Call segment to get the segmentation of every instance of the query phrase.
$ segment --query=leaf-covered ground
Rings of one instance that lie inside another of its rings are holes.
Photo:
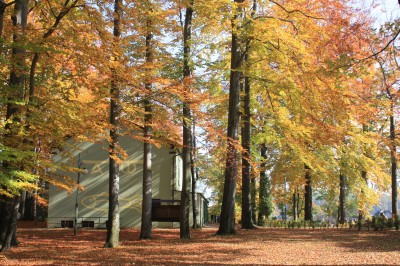
[[[54,229],[22,227],[18,229],[20,246],[4,253],[0,253],[0,265],[71,265],[127,264],[172,265],[180,264],[191,265],[271,264],[278,265],[312,264],[318,265],[358,264],[362,265],[373,264],[400,265],[400,232],[392,231],[364,231],[360,232],[348,229],[277,229],[263,228],[252,230],[238,230],[237,234],[232,236],[215,236],[216,226],[192,231],[192,240],[179,240],[179,229],[155,229],[153,240],[138,240],[140,230],[134,229],[121,230],[121,247],[114,249],[101,248],[105,240],[105,230],[92,229],[80,230],[78,236],[74,237],[71,229]]]

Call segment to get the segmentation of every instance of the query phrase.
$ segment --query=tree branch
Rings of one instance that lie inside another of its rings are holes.
[[[295,13],[299,13],[308,18],[310,18],[320,20],[326,20],[325,18],[317,17],[309,15],[300,10],[288,10],[282,5],[273,0],[268,0],[272,3],[276,5],[282,9],[287,13],[290,14]]]
[[[387,49],[396,39],[400,34],[400,29],[399,29],[393,38],[380,50],[376,52],[365,58],[359,60],[360,62],[363,61],[370,59],[377,56],[378,55]]]

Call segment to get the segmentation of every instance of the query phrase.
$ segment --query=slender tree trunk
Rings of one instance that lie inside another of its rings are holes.
[[[19,211],[21,216],[20,216],[22,220],[25,215],[26,203],[27,194],[27,190],[26,192],[25,190],[21,192],[21,198],[20,207],[20,211]]]
[[[187,5],[184,26],[184,49],[183,72],[183,79],[185,94],[185,100],[183,104],[183,152],[182,156],[183,162],[183,177],[181,197],[180,226],[180,239],[190,239],[190,227],[189,223],[190,203],[190,185],[191,165],[190,161],[191,145],[191,112],[188,101],[189,97],[190,89],[186,83],[190,77],[191,73],[189,63],[190,57],[191,35],[193,8],[194,0],[191,0],[188,6]]]
[[[397,182],[397,154],[396,150],[397,148],[395,143],[396,139],[395,125],[394,112],[394,107],[393,96],[391,96],[391,105],[390,126],[390,130],[391,152],[391,168],[392,190],[392,216],[394,220],[398,215],[398,196],[397,191],[398,187]]]
[[[363,208],[359,208],[358,213],[359,211],[358,220],[358,229],[360,232],[362,225],[362,221],[364,217],[364,213],[362,209]],[[361,174],[362,178],[365,182],[366,183],[368,182],[367,177],[368,172],[363,169],[362,168]],[[365,134],[369,130],[367,125],[365,124],[363,124],[362,126],[362,130]],[[364,195],[365,191],[363,190],[361,190],[361,195],[365,196]]]
[[[304,218],[307,221],[312,221],[312,193],[311,178],[310,167],[307,165],[305,165],[305,178],[306,180],[304,197],[305,202],[305,206],[304,211],[305,209]]]
[[[33,196],[33,217],[35,224],[36,225],[37,225],[38,219],[38,189],[35,189]],[[38,186],[39,181],[36,181],[36,186]]]
[[[250,89],[249,78],[245,76],[244,81],[243,111],[242,116],[242,128],[241,132],[242,138],[242,149],[243,147],[242,156],[242,213],[241,217],[242,221],[242,228],[246,229],[250,229],[254,228],[252,221],[251,196],[251,183],[250,176],[251,172],[250,155],[251,154],[250,150],[251,146],[250,141],[251,132],[250,115]],[[245,56],[245,60],[248,58]]]
[[[118,76],[116,69],[112,69],[111,94],[110,123],[113,127],[110,131],[109,164],[109,206],[108,215],[107,238],[104,247],[113,248],[119,246],[120,219],[119,206],[119,183],[120,179],[119,174],[119,165],[116,159],[119,155],[118,151],[119,141],[119,127],[120,125],[119,120],[121,115],[120,96],[120,92]],[[120,33],[120,21],[122,10],[121,6],[122,4],[122,0],[115,0],[114,5],[114,32],[113,30],[115,44],[119,43]]]
[[[296,192],[294,193],[293,194],[292,204],[293,214],[293,220],[296,221],[297,221],[298,212],[297,207],[297,201],[298,201]]]
[[[143,189],[142,193],[143,197],[142,204],[142,215],[141,228],[140,239],[146,239],[151,238],[152,230],[151,211],[152,213],[152,144],[149,142],[144,142],[143,176]],[[153,114],[151,99],[151,82],[146,82],[145,88],[147,95],[144,101],[145,114],[144,121],[145,124],[144,129],[144,138],[150,141],[152,137],[152,112]],[[150,65],[153,61],[152,39],[151,26],[152,23],[149,19],[147,22],[148,32],[146,38],[146,63]],[[152,76],[149,72],[147,75],[151,77]]]
[[[198,210],[197,203],[198,203],[196,190],[196,186],[198,175],[197,170],[195,167],[197,162],[196,149],[196,140],[195,129],[196,131],[194,118],[193,117],[193,122],[191,138],[192,138],[191,143],[192,144],[191,148],[190,157],[191,165],[192,185],[192,208],[193,220],[193,224],[192,228],[195,229],[202,225],[201,224],[197,222],[198,218]]]
[[[301,211],[302,213],[301,207],[300,194],[301,193],[297,192],[297,202],[296,206],[297,212],[297,219],[300,219]],[[295,190],[298,191],[298,189]]]
[[[227,142],[224,186],[223,197],[220,218],[220,225],[217,234],[231,234],[235,233],[235,207],[236,183],[237,177],[238,155],[237,144],[238,146],[238,134],[240,115],[240,82],[241,74],[239,69],[242,65],[242,56],[241,56],[238,32],[238,27],[239,17],[242,13],[242,9],[241,5],[245,0],[236,0],[234,1],[237,6],[234,11],[234,15],[232,19],[232,36],[231,59],[230,84],[229,89],[229,106],[228,115]]]
[[[361,230],[362,222],[362,221],[364,217],[364,213],[362,209],[359,209],[358,212],[359,213],[358,216],[358,228],[359,232]],[[363,180],[367,183],[367,172],[363,170],[362,169],[361,175]],[[361,194],[364,194],[364,192],[362,189]]]
[[[257,223],[256,210],[257,212],[256,199],[257,194],[256,185],[256,179],[254,175],[253,176],[251,179],[251,200],[252,218],[252,223],[255,224]]]
[[[340,224],[344,224],[345,222],[345,178],[343,174],[340,174],[340,180],[339,199],[339,222]]]
[[[250,79],[246,73],[244,80],[244,94],[242,97],[243,104],[242,123],[241,133],[242,139],[242,149],[243,147],[242,156],[242,213],[241,217],[242,223],[242,228],[249,229],[255,228],[253,222],[252,207],[251,172],[251,165],[250,161],[251,155],[251,127],[250,96],[251,87],[250,86]],[[249,62],[250,43],[248,43],[245,50],[244,58],[244,62]],[[253,0],[252,12],[251,16],[254,18],[257,6],[257,1]],[[246,23],[249,28],[253,25],[251,20]]]
[[[269,195],[270,191],[270,187],[268,178],[266,174],[266,169],[267,152],[267,148],[265,144],[264,143],[261,147],[261,151],[260,153],[262,158],[263,158],[262,162],[260,166],[260,172],[259,205],[259,211],[258,220],[257,224],[260,226],[264,225],[264,221],[269,218],[269,216],[272,211],[271,209],[270,211],[271,202],[269,202],[271,198],[271,195]]]

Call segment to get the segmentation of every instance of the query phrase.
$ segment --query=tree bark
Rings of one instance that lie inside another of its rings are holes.
[[[14,246],[18,245],[16,237],[17,223],[18,212],[20,204],[20,195],[16,195],[10,203],[11,207],[10,218],[8,222],[7,230],[5,236],[4,240],[2,242],[1,248],[1,252],[7,251],[8,250],[13,246]]]
[[[24,39],[25,33],[24,31],[27,24],[28,7],[29,1],[27,0],[16,0],[14,6],[14,10],[12,17],[13,25],[16,29],[13,35],[13,44],[15,44],[12,49],[11,62],[10,83],[11,93],[8,98],[9,102],[7,105],[6,116],[6,121],[11,120],[16,123],[6,123],[5,127],[8,129],[8,133],[6,134],[4,143],[7,145],[14,146],[19,145],[18,140],[8,141],[7,139],[17,136],[20,129],[21,117],[21,109],[19,105],[15,103],[24,99],[25,86],[25,79],[26,53],[25,49],[18,45]],[[12,200],[2,197],[3,201],[1,205],[0,213],[4,216],[1,223],[0,234],[1,245],[2,247],[1,251],[4,251],[17,244],[16,236],[17,218],[20,200],[20,196],[18,193]],[[3,161],[4,169],[19,167]]]
[[[304,214],[304,219],[307,221],[312,221],[312,193],[311,178],[310,167],[307,165],[304,166],[305,170],[305,178],[306,180],[304,197],[305,205],[304,209],[305,213]]]
[[[26,192],[25,190],[21,192],[21,198],[20,207],[20,211],[19,211],[21,216],[20,216],[22,220],[25,215],[26,204],[27,194],[27,190]]]
[[[364,217],[364,213],[362,209],[361,208],[357,211],[359,212],[358,219],[358,229],[360,232],[362,225],[362,221]],[[368,172],[363,169],[362,168],[361,175],[362,179],[367,183],[368,181],[367,176]],[[363,124],[362,127],[362,132],[366,133],[367,131],[368,133],[368,126],[365,124]],[[361,195],[364,195],[364,190],[361,190]]]
[[[261,150],[260,154],[263,159],[263,160],[260,166],[260,180],[259,203],[259,211],[258,220],[257,224],[261,226],[264,225],[265,220],[268,219],[272,212],[272,197],[270,189],[270,183],[266,174],[266,172],[267,148],[265,144],[261,145]]]
[[[358,213],[358,229],[360,232],[362,225],[362,221],[364,217],[364,214],[361,208],[360,210],[359,208]],[[367,172],[364,170],[362,170],[361,175],[363,180],[367,183],[368,179],[367,181]],[[364,192],[362,189],[361,194],[364,194]]]
[[[183,80],[185,96],[185,99],[183,103],[183,150],[182,154],[183,164],[183,177],[180,207],[181,205],[180,216],[180,239],[190,239],[190,227],[189,220],[190,206],[191,164],[190,160],[191,146],[191,112],[188,101],[189,97],[190,89],[186,83],[190,77],[191,73],[189,64],[190,56],[190,48],[193,8],[194,0],[191,0],[186,10],[183,35],[184,39],[183,68]]]
[[[340,179],[339,198],[339,222],[340,224],[344,224],[345,222],[345,178],[343,174],[340,174]]]
[[[242,56],[240,50],[240,44],[238,33],[238,28],[239,16],[242,12],[241,4],[245,1],[243,0],[235,0],[234,3],[238,5],[234,10],[234,14],[232,20],[232,37],[231,60],[229,95],[228,124],[227,131],[227,141],[226,156],[225,173],[223,197],[220,218],[220,225],[217,234],[231,234],[235,233],[235,206],[236,184],[237,177],[238,155],[237,144],[238,146],[238,134],[240,114],[240,81],[241,73],[239,69],[242,65]]]
[[[297,207],[297,201],[298,201],[296,192],[294,193],[293,194],[292,204],[293,214],[293,220],[296,221],[297,221],[298,212]]]
[[[193,224],[192,228],[195,229],[199,227],[200,223],[197,222],[198,218],[198,211],[197,204],[198,200],[197,199],[196,186],[198,175],[197,170],[195,167],[197,162],[196,149],[195,123],[194,119],[193,117],[193,122],[191,138],[191,144],[192,144],[191,148],[190,157],[191,165],[192,185],[192,208],[193,220]]]
[[[242,213],[241,217],[242,223],[242,228],[247,229],[251,229],[255,227],[252,221],[251,194],[251,182],[250,177],[251,171],[250,156],[251,152],[250,150],[251,146],[250,141],[251,134],[250,113],[250,89],[249,78],[246,76],[244,79],[244,91],[243,102],[242,125],[241,133],[242,137],[242,149],[243,147],[242,156]],[[247,60],[247,54],[244,59]]]
[[[251,165],[250,161],[251,155],[251,126],[250,97],[250,93],[251,89],[249,76],[246,74],[244,77],[244,94],[242,98],[243,103],[242,124],[241,132],[242,138],[242,149],[243,147],[242,156],[242,214],[241,218],[242,222],[242,228],[249,229],[255,228],[253,222],[253,217],[251,181]],[[250,42],[248,42],[246,46],[244,57],[244,62],[248,62],[249,58]],[[254,18],[257,6],[257,1],[253,0],[252,12],[251,15],[252,19]],[[246,22],[248,28],[252,26],[252,22],[251,19],[249,22]]]
[[[257,182],[255,177],[253,174],[253,177],[251,179],[251,201],[252,217],[252,221],[253,225],[257,223],[256,210],[257,206],[256,205],[256,198],[257,192],[256,188]]]
[[[108,215],[107,238],[104,247],[113,248],[119,246],[120,219],[119,206],[119,183],[120,179],[119,174],[119,166],[117,159],[119,155],[118,151],[119,141],[119,129],[120,123],[119,121],[121,113],[120,98],[120,92],[118,76],[116,69],[112,69],[110,118],[110,123],[113,127],[110,131],[109,158],[109,206]],[[122,7],[121,9],[122,1],[120,0],[115,0],[114,5],[114,28],[113,32],[115,45],[119,42],[120,34],[120,20],[122,12]],[[118,61],[118,58],[114,59]]]
[[[147,95],[145,98],[144,103],[145,114],[144,121],[144,137],[147,141],[144,142],[143,174],[142,203],[142,213],[141,228],[140,239],[147,239],[151,238],[152,232],[152,223],[151,219],[152,205],[152,145],[149,141],[150,141],[152,137],[152,120],[153,110],[151,100],[151,82],[145,82],[145,88]],[[148,32],[146,38],[146,63],[150,65],[153,61],[152,39],[153,37],[151,31],[151,22],[149,19],[147,22]],[[151,73],[146,74],[151,76]]]
[[[393,96],[391,96],[391,108],[390,123],[390,127],[391,157],[391,170],[392,192],[392,218],[395,219],[398,215],[398,196],[397,191],[398,187],[397,182],[397,154],[396,150],[397,148],[395,143],[396,139],[395,125],[394,112],[394,105]]]

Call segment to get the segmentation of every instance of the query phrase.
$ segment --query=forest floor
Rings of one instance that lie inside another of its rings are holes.
[[[139,229],[121,229],[121,246],[114,249],[107,249],[102,247],[105,241],[106,231],[98,229],[80,229],[77,236],[73,236],[73,229],[55,229],[37,228],[21,225],[18,231],[19,246],[0,254],[0,265],[124,265],[128,264],[137,265],[226,265],[239,264],[264,265],[268,264],[279,265],[356,265],[400,265],[400,231],[359,231],[352,229],[284,229],[262,228],[251,230],[238,230],[236,234],[231,236],[215,236],[217,228],[213,226],[191,231],[192,240],[179,240],[179,229],[154,229],[152,240],[139,240]]]

